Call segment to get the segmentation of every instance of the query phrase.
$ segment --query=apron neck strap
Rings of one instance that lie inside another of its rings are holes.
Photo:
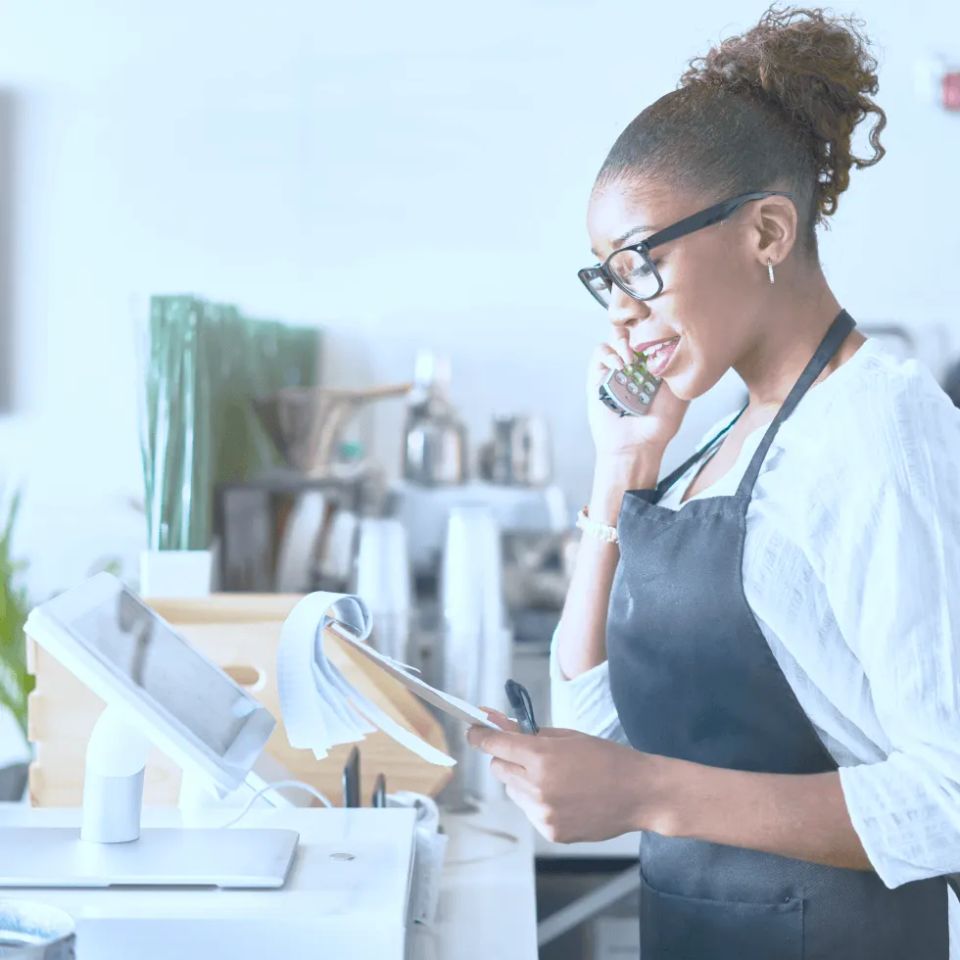
[[[845,310],[841,310],[831,325],[812,358],[808,363],[765,433],[739,485],[737,492],[737,497],[747,497],[751,494],[763,462],[780,426],[785,419],[790,416],[810,387],[836,353],[840,346],[855,326],[855,322]]]
[[[700,448],[678,467],[666,477],[660,481],[657,485],[653,502],[657,502],[693,465],[699,461],[727,434],[747,408],[745,405],[732,419],[728,424],[721,429]]]

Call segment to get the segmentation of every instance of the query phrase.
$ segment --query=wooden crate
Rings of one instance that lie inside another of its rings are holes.
[[[279,721],[265,751],[291,771],[293,776],[314,785],[336,803],[341,802],[341,771],[351,746],[336,747],[324,761],[316,761],[311,751],[291,748],[283,728],[275,671],[277,649],[282,623],[300,597],[283,595],[222,594],[199,599],[146,601],[206,656],[213,660],[270,710]],[[34,806],[78,806],[81,802],[86,743],[104,703],[52,656],[28,637],[28,658],[37,683],[29,699],[29,739],[37,746],[30,772],[30,798]],[[358,690],[382,707],[396,720],[434,746],[449,752],[442,727],[426,706],[400,684],[328,631],[324,642],[328,656]],[[362,796],[368,803],[376,774],[384,773],[389,791],[404,789],[436,795],[452,777],[452,769],[429,764],[379,731],[360,741]],[[181,776],[179,768],[156,749],[149,756],[145,778],[145,804],[161,805],[177,803]]]

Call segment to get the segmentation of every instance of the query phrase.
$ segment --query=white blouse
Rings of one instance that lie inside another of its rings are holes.
[[[761,469],[747,514],[743,577],[746,598],[789,684],[836,762],[850,818],[872,864],[887,887],[960,870],[960,414],[927,370],[915,361],[900,362],[875,341],[868,339],[848,361],[811,389],[778,431]],[[551,651],[552,723],[627,742],[611,699],[606,662],[568,681],[559,670],[555,635]],[[766,429],[764,425],[748,435],[732,470],[692,499],[733,494]],[[683,509],[679,500],[700,466],[696,463],[659,502],[664,508]],[[704,442],[728,421],[728,416],[707,433]]]

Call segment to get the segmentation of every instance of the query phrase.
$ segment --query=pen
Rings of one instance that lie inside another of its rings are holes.
[[[343,807],[355,808],[360,806],[360,772],[359,768],[360,756],[358,748],[353,746],[343,771]]]
[[[522,731],[529,734],[536,734],[540,731],[535,719],[532,703],[529,693],[523,685],[512,679],[508,679],[505,684],[505,692],[511,708],[516,715]]]
[[[371,800],[371,805],[375,808],[386,808],[386,787],[384,774],[380,773],[376,779]]]

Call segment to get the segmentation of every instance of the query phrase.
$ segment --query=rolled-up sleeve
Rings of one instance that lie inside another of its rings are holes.
[[[864,462],[894,464],[896,468],[842,503],[824,507],[820,527],[824,532],[823,575],[830,604],[841,632],[862,665],[875,714],[890,743],[885,761],[841,768],[840,779],[851,821],[877,874],[890,889],[909,881],[960,871],[960,413],[928,394],[921,400],[903,396],[891,398],[889,430],[871,440],[896,446]]]
[[[623,743],[627,740],[614,705],[609,683],[609,664],[604,661],[572,679],[565,678],[560,667],[557,652],[557,630],[551,639],[550,655],[551,717],[553,725],[578,730],[584,733]]]

